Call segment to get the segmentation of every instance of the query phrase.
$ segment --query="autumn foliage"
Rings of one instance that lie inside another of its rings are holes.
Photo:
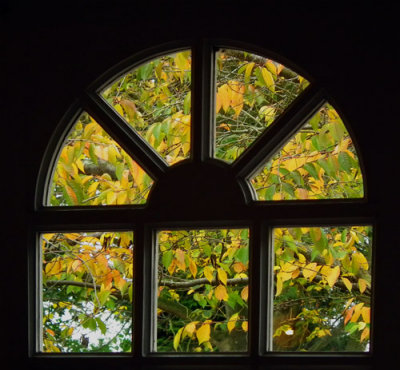
[[[261,267],[273,277],[274,291],[263,288],[272,301],[271,314],[273,318],[269,351],[365,351],[369,349],[371,285],[372,227],[365,225],[338,225],[330,226],[280,227],[263,231],[272,234],[271,252],[273,265]],[[157,287],[153,322],[157,336],[154,350],[160,352],[242,352],[248,350],[249,306],[251,302],[250,228],[225,228],[210,229],[160,229],[155,247],[157,271],[153,277]],[[134,280],[134,252],[135,236],[132,231],[116,232],[106,230],[99,232],[46,233],[41,235],[42,274],[42,350],[46,352],[128,352],[132,350],[132,327]],[[272,153],[249,180],[259,201],[339,199],[363,197],[363,180],[355,146],[341,118],[332,106],[326,102],[276,153]],[[308,86],[308,81],[282,64],[260,56],[236,50],[223,50],[216,54],[214,157],[231,164],[260,137]],[[183,51],[150,61],[119,77],[100,93],[103,98],[138,136],[142,138],[169,166],[189,158],[191,153],[191,52]],[[49,186],[47,205],[53,207],[127,205],[146,204],[154,181],[138,163],[87,113],[82,112],[62,144],[53,170]]]

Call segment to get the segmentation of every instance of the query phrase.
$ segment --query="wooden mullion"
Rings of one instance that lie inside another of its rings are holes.
[[[202,162],[209,158],[211,154],[211,144],[212,134],[211,136],[213,98],[214,94],[212,93],[214,84],[213,52],[212,48],[206,40],[200,39],[194,45],[192,52],[192,107],[191,124],[192,130],[191,134],[192,152],[192,158],[194,162]]]
[[[167,171],[168,167],[166,163],[158,154],[134,129],[129,126],[127,122],[116,113],[99,95],[89,92],[82,97],[83,107],[106,131],[129,155],[143,167],[153,180],[157,180]]]
[[[291,104],[283,114],[279,116],[275,122],[233,163],[233,169],[238,177],[243,178],[248,178],[256,172],[260,166],[264,163],[302,127],[322,105],[325,101],[323,91],[316,86],[311,85]]]

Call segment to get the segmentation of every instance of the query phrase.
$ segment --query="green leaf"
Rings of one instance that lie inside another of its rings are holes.
[[[129,297],[129,301],[132,302],[133,300],[133,285],[132,283],[129,287],[128,292]]]
[[[272,200],[274,195],[276,191],[276,185],[274,184],[265,189],[264,194],[264,199],[267,200]]]
[[[96,318],[96,321],[99,328],[102,334],[105,334],[107,330],[106,326],[103,321],[99,318]]]
[[[89,154],[90,158],[94,164],[95,162],[96,166],[98,164],[98,160],[96,155],[95,152],[95,145],[92,143],[90,143],[89,148]]]
[[[335,176],[335,170],[332,166],[332,163],[331,163],[324,159],[320,159],[319,158],[318,163],[325,171],[328,176],[333,177]]]
[[[96,293],[100,303],[100,305],[104,305],[108,299],[111,292],[106,290]]]
[[[289,194],[292,198],[295,198],[295,194],[294,189],[290,184],[284,182],[283,184],[282,182],[282,187],[285,192]]]
[[[248,248],[239,248],[235,254],[235,259],[236,259],[244,264],[246,264],[248,261],[249,257]]]
[[[322,251],[328,247],[328,240],[323,229],[322,228],[312,227],[314,228],[310,228],[310,235],[314,244],[314,245],[319,252],[322,253]]]
[[[165,268],[168,269],[172,262],[173,258],[173,251],[171,250],[167,250],[169,251],[164,252],[162,256],[162,262]]]
[[[320,117],[320,112],[317,112],[309,121],[309,123],[314,130],[317,131],[319,127]]]
[[[184,114],[186,115],[190,114],[191,110],[191,92],[189,91],[186,96],[184,100]]]
[[[86,324],[82,326],[85,328],[88,328],[93,331],[95,331],[97,328],[97,323],[95,319],[94,318],[90,318],[84,323]]]
[[[297,253],[298,250],[296,244],[293,239],[290,235],[284,235],[283,237],[283,241],[284,239],[286,245],[292,250]]]
[[[334,140],[338,142],[341,141],[344,136],[346,132],[346,130],[342,122],[340,121],[336,121],[331,123],[327,126],[329,127],[329,131],[334,139]]]
[[[151,61],[150,63],[147,63],[138,68],[137,73],[137,78],[140,80],[145,80],[149,78],[153,70],[154,65]]]
[[[115,170],[116,176],[119,181],[121,181],[122,175],[125,168],[124,164],[121,162],[117,162],[116,167],[115,165]]]
[[[318,172],[317,172],[316,168],[313,163],[306,163],[303,167],[311,176],[317,180],[319,180]]]
[[[341,168],[345,171],[349,173],[351,172],[352,164],[352,159],[348,153],[344,152],[340,152],[338,156],[338,160]]]

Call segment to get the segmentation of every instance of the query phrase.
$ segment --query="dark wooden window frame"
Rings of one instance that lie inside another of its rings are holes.
[[[247,44],[223,40],[200,39],[192,43],[178,42],[144,51],[121,63],[101,77],[82,94],[57,127],[45,155],[38,178],[34,212],[31,223],[29,257],[30,274],[28,302],[30,306],[29,348],[31,360],[39,366],[66,368],[82,364],[95,368],[96,364],[114,366],[117,358],[122,366],[168,367],[199,368],[210,366],[221,368],[246,368],[253,365],[278,366],[319,366],[333,363],[337,366],[366,366],[373,356],[373,327],[370,353],[275,353],[266,351],[267,313],[271,306],[272,273],[265,267],[271,259],[272,229],[277,226],[372,225],[375,233],[376,214],[373,206],[368,202],[367,173],[351,126],[333,100],[317,82],[290,62],[262,48]],[[154,271],[155,232],[163,228],[222,228],[226,227],[247,227],[251,229],[250,252],[250,267],[249,352],[237,354],[175,354],[151,353],[151,310],[147,309],[155,304],[152,295]],[[43,232],[91,231],[96,230],[133,230],[135,241],[135,275],[133,335],[134,348],[131,354],[46,354],[38,352],[38,333],[40,324],[37,319],[40,302],[38,295],[40,266],[37,248],[39,234]],[[263,202],[255,201],[254,193],[247,180],[262,163],[289,138],[327,101],[335,107],[344,121],[357,147],[364,180],[364,198],[357,199]],[[301,96],[292,103],[271,128],[261,135],[232,166],[212,158],[214,83],[214,56],[217,49],[225,47],[244,50],[276,59],[304,75],[311,83]],[[192,103],[191,158],[169,168],[153,149],[136,133],[103,101],[98,92],[113,79],[147,60],[167,53],[190,48],[192,52]],[[82,111],[90,113],[101,125],[156,181],[146,205],[132,206],[66,207],[46,207],[44,203],[50,176],[49,169],[54,167],[59,146]],[[191,179],[197,173],[202,182],[195,185],[206,192],[199,198],[189,191],[190,206],[180,203],[177,194],[169,195],[181,181],[194,185]],[[209,187],[217,177],[224,189],[213,189]],[[232,197],[239,197],[238,201],[231,203]]]

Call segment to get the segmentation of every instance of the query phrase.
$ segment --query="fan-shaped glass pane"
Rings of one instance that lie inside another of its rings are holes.
[[[83,113],[63,143],[59,157],[50,184],[48,206],[78,206],[140,204],[145,203],[153,181],[135,161],[110,137],[96,121],[86,113]]]
[[[166,55],[146,63],[119,78],[104,90],[101,95],[129,125],[153,147],[168,164],[173,164],[190,156],[190,132],[191,110],[191,51],[184,51],[178,53]]]
[[[53,233],[41,235],[42,270],[41,277],[41,351],[57,353],[64,352],[130,352],[132,340],[133,242],[133,232],[103,232],[90,233]]]
[[[234,161],[255,139],[259,137],[304,89],[308,86],[308,82],[304,78],[283,65],[270,59],[246,52],[237,50],[224,49],[218,52],[216,58],[216,98],[215,151],[214,156],[228,162]]]
[[[330,199],[345,198],[362,198],[364,194],[363,189],[363,179],[355,147],[347,130],[335,109],[331,105],[326,104],[286,143],[282,149],[269,160],[258,174],[251,179],[251,184],[256,191],[258,200]]]
[[[364,352],[369,350],[371,311],[371,294],[372,226],[329,226],[325,227],[282,228],[274,229],[274,252],[275,258],[273,272],[275,285],[273,311],[272,350],[276,351],[307,352]]]
[[[158,280],[157,343],[157,352],[242,352],[247,350],[248,313],[249,229],[209,229],[207,230],[191,230],[159,231],[158,236]]]

